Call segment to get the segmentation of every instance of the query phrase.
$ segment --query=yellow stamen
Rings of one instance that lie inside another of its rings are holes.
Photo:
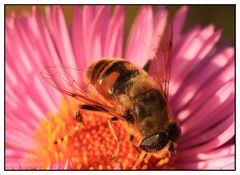
[[[112,126],[119,138],[120,142],[120,151],[118,157],[114,161],[111,159],[115,152],[117,147],[117,143],[112,134],[108,126],[107,120],[104,113],[91,112],[87,111],[82,111],[84,124],[77,123],[74,119],[74,114],[79,103],[72,99],[68,100],[63,99],[58,113],[56,114],[48,113],[48,120],[40,119],[39,126],[35,133],[36,143],[36,148],[32,151],[35,157],[27,160],[33,163],[37,164],[39,169],[44,169],[53,167],[59,160],[65,168],[66,163],[71,163],[71,169],[145,169],[149,168],[151,163],[151,159],[155,157],[154,155],[149,155],[143,152],[138,156],[138,153],[134,147],[130,144],[129,138],[129,134],[120,123],[113,123]],[[154,161],[157,165],[162,167],[163,163],[158,158],[154,158],[159,161]],[[168,160],[164,160],[164,165],[167,161]],[[135,159],[139,156],[138,160]]]

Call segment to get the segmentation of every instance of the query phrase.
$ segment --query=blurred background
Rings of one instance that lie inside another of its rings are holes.
[[[217,27],[215,28],[219,28],[223,29],[223,33],[221,39],[219,43],[223,42],[229,44],[233,44],[235,40],[235,5],[190,5],[189,7],[189,14],[186,21],[184,29],[185,31],[189,29],[191,27],[195,25],[201,23],[199,24],[206,25],[212,23]],[[126,31],[130,31],[129,30],[134,19],[138,11],[141,6],[135,5],[127,5],[126,8],[126,22],[125,20],[126,26]],[[7,16],[14,12],[19,15],[23,10],[31,11],[32,7],[33,6],[23,5],[5,5],[5,15]],[[67,22],[71,22],[72,11],[72,7],[69,5],[65,5],[63,6],[65,17],[66,15]],[[171,13],[173,15],[180,6],[178,5],[172,5],[168,6]],[[38,6],[43,16],[45,16],[45,11],[44,6],[40,5],[42,6]]]

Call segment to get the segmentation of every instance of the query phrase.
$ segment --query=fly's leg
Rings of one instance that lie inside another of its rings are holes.
[[[134,137],[135,136],[131,135],[129,136],[129,140],[131,144],[137,152],[138,153],[140,153],[141,152],[135,144],[134,146],[133,139],[134,141]]]
[[[129,140],[131,144],[137,152],[137,156],[134,162],[133,163],[132,167],[133,169],[137,169],[137,168],[141,163],[146,154],[144,154],[146,153],[142,151],[133,143],[134,137],[133,135],[130,135]]]
[[[69,132],[63,137],[54,141],[54,144],[58,144],[60,141],[64,141],[67,140],[68,137],[72,135],[77,131],[83,126],[83,118],[81,114],[81,110],[96,111],[107,112],[107,110],[100,106],[94,105],[79,105],[74,115],[74,119],[77,121],[77,125]]]
[[[141,151],[138,155],[136,159],[135,160],[132,165],[132,169],[135,170],[138,168],[139,168],[139,166],[143,161],[145,157],[147,154],[143,151]]]
[[[117,142],[117,148],[114,154],[111,159],[112,161],[116,160],[117,156],[118,157],[120,150],[120,142],[119,138],[116,133],[116,132],[112,126],[112,121],[117,121],[118,119],[117,117],[113,117],[109,119],[108,120],[108,126],[110,130],[110,131],[114,138]],[[107,112],[109,111],[100,106],[92,105],[83,105],[82,104],[81,109],[86,110],[96,111],[103,112]]]
[[[61,138],[61,141],[63,141],[73,134],[79,129],[82,127],[83,123],[83,118],[80,111],[83,110],[95,111],[102,112],[108,112],[107,110],[100,106],[94,105],[79,105],[77,110],[74,116],[74,118],[78,123],[78,125],[74,128],[65,136]],[[108,125],[111,133],[114,137],[114,138],[117,142],[117,148],[115,154],[113,155],[111,160],[113,161],[118,157],[120,149],[120,142],[119,138],[116,133],[116,132],[112,126],[111,122],[114,121],[118,120],[118,118],[117,117],[113,117],[108,120]],[[57,144],[58,142],[58,140],[53,143]]]
[[[120,150],[120,142],[119,137],[118,137],[116,132],[112,126],[112,123],[110,122],[115,121],[119,119],[115,117],[113,117],[108,120],[108,124],[110,131],[114,138],[117,142],[117,148],[113,156],[112,157],[112,161],[116,160],[117,156],[118,157]]]
[[[77,108],[77,109],[74,115],[74,119],[79,123],[83,123],[83,118],[80,111],[81,111],[82,107],[80,104]]]
[[[62,138],[56,140],[55,142],[54,140],[54,144],[58,144],[60,141],[64,141],[67,140],[68,137],[72,135],[77,131],[83,126],[83,118],[80,112],[80,107],[78,107],[74,115],[74,119],[77,121],[77,125],[69,132],[63,137],[60,137]]]

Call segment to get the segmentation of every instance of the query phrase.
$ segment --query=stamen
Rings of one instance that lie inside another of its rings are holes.
[[[72,169],[146,169],[151,167],[153,156],[142,152],[139,154],[129,141],[129,133],[117,122],[111,124],[119,137],[120,143],[120,152],[114,161],[111,159],[115,152],[118,144],[111,132],[108,126],[107,119],[104,113],[84,111],[81,115],[83,115],[84,123],[77,123],[74,119],[74,115],[76,107],[79,104],[74,100],[70,100],[68,101],[63,99],[61,107],[58,113],[55,115],[51,113],[48,114],[48,120],[41,119],[39,129],[35,131],[37,147],[33,151],[37,158],[27,160],[39,164],[40,164],[39,169],[56,168],[64,169],[69,166]],[[154,161],[157,164],[162,165],[158,159]]]

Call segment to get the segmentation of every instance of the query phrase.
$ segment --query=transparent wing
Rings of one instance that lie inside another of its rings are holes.
[[[148,70],[149,75],[151,75],[157,83],[161,91],[162,91],[166,98],[168,98],[169,84],[171,72],[172,54],[172,47],[173,43],[172,42],[173,40],[172,35],[173,37],[172,24],[173,23],[169,22],[166,28],[163,36],[160,36],[158,45],[155,52],[154,57],[148,64],[149,67]]]
[[[122,114],[117,113],[115,104],[113,100],[104,98],[95,88],[95,87],[90,84],[86,83],[84,80],[84,71],[77,69],[69,67],[53,66],[49,66],[51,67],[46,67],[46,69],[45,70],[41,72],[42,77],[53,87],[60,91],[61,92],[78,100],[84,104],[98,106],[100,110],[104,109],[104,112],[110,114],[111,116],[118,117],[122,116]]]

